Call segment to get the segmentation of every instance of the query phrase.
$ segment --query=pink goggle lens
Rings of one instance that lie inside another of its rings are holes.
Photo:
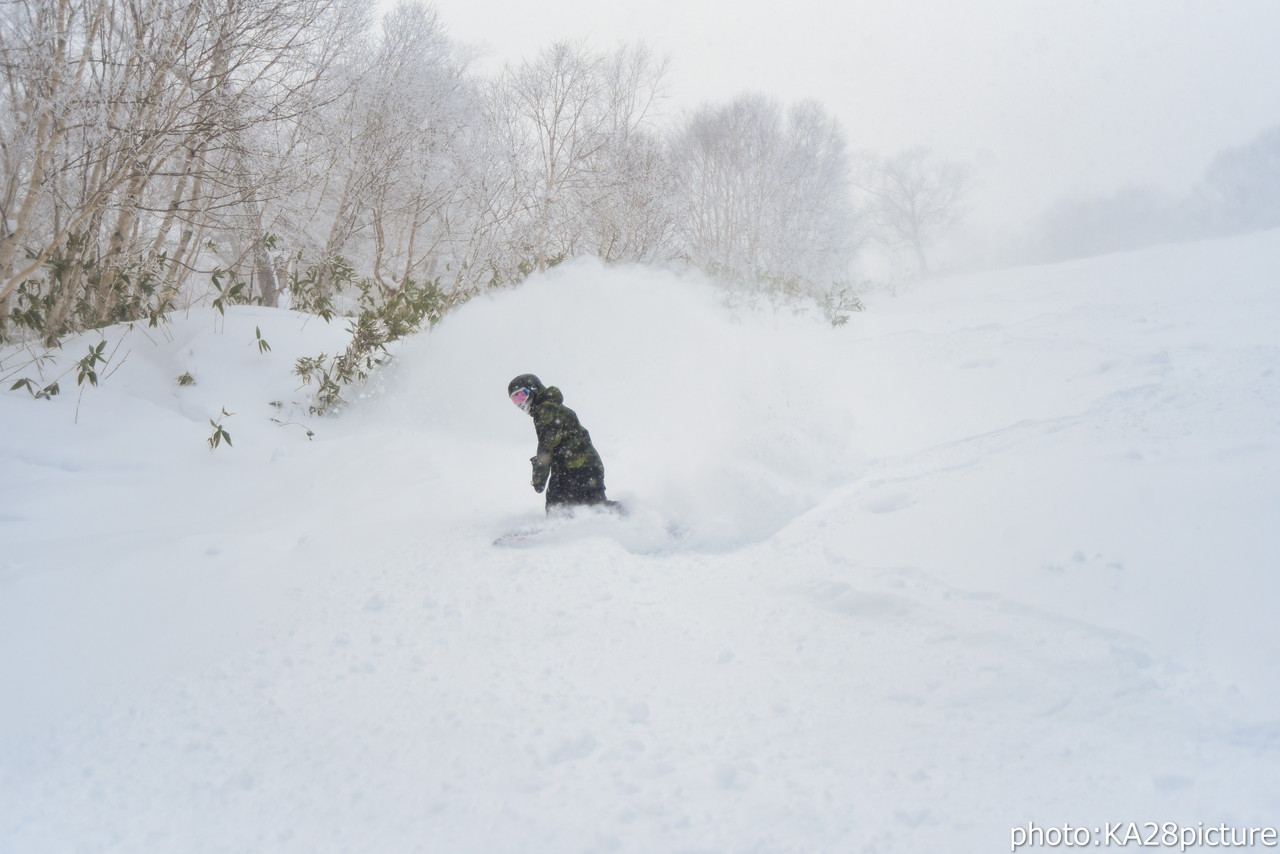
[[[530,398],[530,390],[525,388],[519,388],[512,392],[510,396],[513,403],[522,409],[526,409]]]

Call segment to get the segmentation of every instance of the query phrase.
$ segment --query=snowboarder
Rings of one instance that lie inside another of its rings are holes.
[[[532,486],[539,494],[546,490],[546,510],[549,515],[555,509],[591,505],[604,505],[614,509],[616,503],[606,499],[603,465],[586,429],[581,425],[575,412],[564,405],[562,392],[556,387],[545,387],[536,375],[523,374],[511,380],[508,387],[509,396],[513,403],[533,418],[538,441],[537,454],[530,459],[532,466]]]

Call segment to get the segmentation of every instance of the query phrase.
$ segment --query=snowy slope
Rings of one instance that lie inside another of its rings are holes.
[[[577,261],[519,289],[474,302],[411,342],[341,418],[312,418],[289,370],[294,358],[341,347],[342,330],[286,312],[241,308],[180,318],[162,332],[111,334],[112,376],[76,401],[73,376],[51,403],[0,392],[0,852],[896,852],[1008,850],[1012,826],[1162,821],[1274,825],[1280,804],[1280,632],[1275,623],[1280,506],[1279,232],[1063,264],[935,281],[876,299],[843,329],[810,317],[728,308],[696,277]],[[511,549],[491,545],[498,534],[541,521],[540,499],[527,485],[532,425],[503,398],[507,379],[527,370],[562,388],[605,456],[610,493],[632,509],[628,518],[580,518]],[[210,421],[225,407],[234,446],[209,450]],[[189,369],[198,383],[180,389],[172,379]],[[66,345],[75,360],[97,337]]]

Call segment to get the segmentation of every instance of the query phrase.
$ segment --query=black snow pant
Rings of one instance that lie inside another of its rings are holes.
[[[548,515],[556,508],[569,508],[575,506],[610,504],[606,498],[603,471],[589,466],[585,466],[574,469],[553,467],[546,491],[546,508]]]

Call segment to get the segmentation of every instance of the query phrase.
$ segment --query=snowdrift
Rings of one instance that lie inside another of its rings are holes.
[[[945,279],[869,299],[868,310],[835,330],[815,316],[726,306],[722,294],[695,276],[581,260],[464,307],[431,332],[406,342],[338,418],[315,418],[289,369],[295,358],[343,347],[342,327],[264,308],[190,313],[157,332],[110,330],[102,386],[42,401],[0,392],[0,685],[0,851],[550,852],[1007,850],[1012,828],[1152,821],[1257,826],[1275,822],[1280,717],[1277,559],[1280,555],[1280,348],[1275,343],[1280,231],[1055,265]],[[588,516],[546,528],[518,548],[494,547],[495,536],[542,522],[541,499],[527,485],[532,426],[504,397],[508,378],[529,370],[561,388],[604,456],[610,493],[632,511],[624,518]],[[223,424],[234,444],[210,450],[211,420]],[[99,337],[66,343],[63,370]]]

